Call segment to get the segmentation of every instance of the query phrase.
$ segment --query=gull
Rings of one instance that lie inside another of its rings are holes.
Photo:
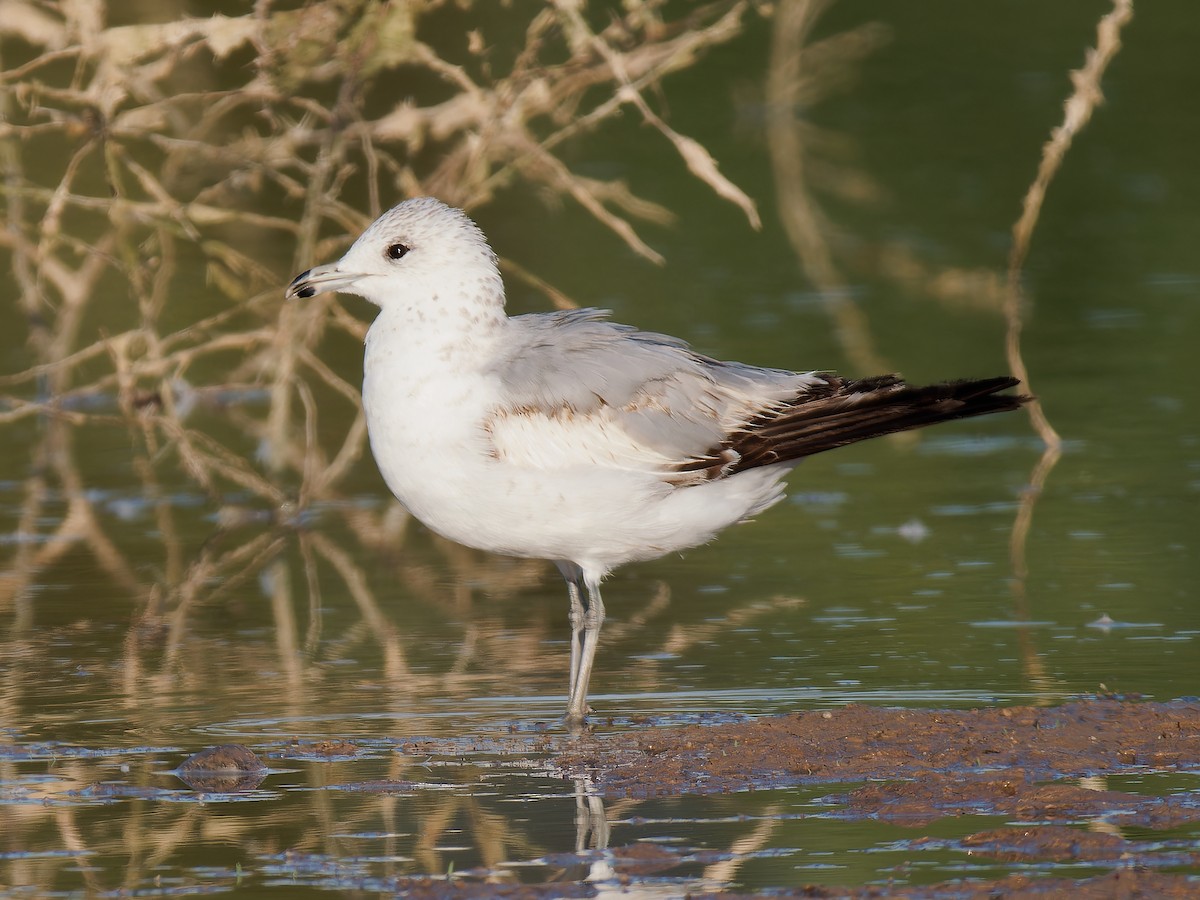
[[[429,197],[406,200],[376,219],[336,263],[316,266],[296,276],[285,292],[290,300],[338,290],[358,295],[380,308],[366,335],[362,399],[373,456],[389,489],[410,513],[435,532],[461,544],[499,554],[553,561],[567,583],[571,636],[566,724],[581,727],[590,711],[586,698],[605,610],[599,587],[615,567],[705,544],[730,525],[755,517],[784,497],[784,476],[805,457],[866,439],[946,421],[1017,409],[1028,397],[1001,393],[1019,382],[1006,376],[911,387],[895,374],[852,380],[826,371],[797,372],[707,358],[679,339],[612,322],[607,311],[586,309],[508,316],[498,260],[481,229],[462,211]]]

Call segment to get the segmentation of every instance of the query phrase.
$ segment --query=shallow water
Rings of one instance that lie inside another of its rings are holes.
[[[28,419],[2,428],[0,474],[0,896],[405,891],[418,876],[653,893],[1001,877],[1016,872],[1081,878],[1113,868],[1101,862],[1006,862],[969,855],[958,839],[1004,823],[966,815],[915,828],[838,816],[838,786],[804,786],[732,795],[588,803],[587,788],[558,777],[539,743],[566,703],[566,592],[551,565],[492,557],[444,542],[395,510],[369,458],[357,463],[340,502],[280,512],[241,492],[213,499],[180,469],[147,494],[124,423],[58,430]],[[1164,0],[1140,10],[1104,83],[1107,102],[1078,138],[1048,196],[1023,277],[1028,308],[1022,346],[1034,389],[1065,446],[1036,498],[1027,493],[1043,448],[1023,414],[962,423],[810,459],[792,476],[789,500],[710,546],[620,571],[604,586],[608,615],[591,693],[600,732],[725,721],[849,703],[933,707],[1055,703],[1087,693],[1169,699],[1200,694],[1200,392],[1194,362],[1200,327],[1194,88],[1176,64],[1195,46],[1192,6]],[[612,308],[617,319],[683,336],[711,356],[861,374],[864,357],[917,381],[1005,372],[1003,319],[986,298],[952,286],[1001,279],[1021,199],[1105,4],[1008,4],[1002,17],[946,2],[903,11],[878,3],[833,6],[817,34],[882,21],[890,38],[863,62],[853,83],[804,113],[848,142],[812,187],[827,212],[843,269],[837,286],[816,287],[780,221],[798,204],[770,150],[762,82],[773,24],[763,21],[664,88],[672,126],[700,140],[762,208],[761,233],[701,185],[630,116],[573,149],[572,167],[595,177],[619,177],[677,214],[674,226],[645,228],[666,265],[650,266],[572,205],[550,211],[516,188],[478,212],[496,248],[582,303]],[[229,741],[251,746],[272,768],[258,787],[234,793],[196,793],[170,772],[193,751]],[[98,537],[76,541],[27,580],[21,550],[47,548],[72,509],[73,490],[90,501]],[[237,446],[236,409],[259,409],[267,397],[252,390],[200,401],[189,423]],[[7,304],[0,312],[0,356],[9,372],[26,365],[26,323]],[[322,348],[324,361],[353,383],[360,377],[361,349],[344,340]],[[1145,773],[1124,789],[1196,794],[1195,778]],[[416,758],[398,748],[419,736],[459,741],[459,753]],[[1200,847],[1195,827],[1138,836],[1184,854]],[[258,256],[287,283],[291,249],[264,240]],[[353,740],[349,758],[311,757],[297,742]],[[320,435],[334,447],[351,414],[331,405]],[[187,568],[208,555],[228,562],[185,591]],[[510,288],[514,312],[548,307],[530,287]],[[205,304],[205,274],[196,260],[178,281]],[[65,456],[79,479],[73,489],[46,475]],[[865,328],[847,329],[837,298],[851,301]],[[114,397],[99,395],[76,403],[117,415]],[[31,495],[41,496],[36,522],[23,516]],[[262,449],[244,435],[239,448],[249,458]],[[130,565],[113,564],[108,541]]]

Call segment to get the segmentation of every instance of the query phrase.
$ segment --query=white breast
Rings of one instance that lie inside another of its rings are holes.
[[[720,529],[776,499],[778,474],[764,471],[705,486],[680,488],[663,479],[666,458],[633,439],[602,413],[578,421],[543,415],[522,418],[504,399],[499,381],[478,364],[488,356],[480,347],[423,338],[417,329],[395,330],[384,313],[373,325],[367,341],[363,398],[373,454],[387,485],[408,510],[429,528],[454,541],[488,551],[526,557],[571,560],[604,570],[634,559],[646,559],[709,540]]]

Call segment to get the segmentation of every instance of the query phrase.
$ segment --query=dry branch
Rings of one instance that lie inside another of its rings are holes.
[[[248,13],[109,26],[104,2],[56,5],[4,0],[0,26],[0,191],[7,218],[0,245],[16,276],[31,362],[23,371],[0,373],[0,428],[31,427],[43,432],[41,454],[65,453],[69,468],[48,470],[49,485],[30,489],[27,526],[37,532],[47,488],[84,494],[87,467],[76,455],[92,430],[119,427],[130,445],[131,482],[149,499],[164,539],[156,595],[178,606],[212,590],[199,570],[181,565],[188,554],[164,497],[180,484],[197,484],[226,521],[245,521],[239,510],[258,506],[263,524],[287,520],[298,503],[332,502],[365,453],[366,437],[355,374],[334,371],[322,361],[321,345],[331,333],[361,339],[365,326],[336,301],[284,306],[281,287],[295,270],[337,254],[380,209],[406,194],[433,193],[469,206],[485,202],[501,187],[519,184],[571,197],[640,255],[659,260],[633,222],[669,222],[670,212],[635,195],[627,185],[582,177],[561,154],[632,105],[668,141],[693,175],[756,219],[753,202],[721,174],[707,149],[673,129],[650,104],[666,75],[695,65],[708,49],[736,38],[751,7],[747,0],[717,0],[666,19],[664,3],[651,0],[598,19],[580,4],[564,2],[534,10],[513,60],[502,67],[484,32],[475,30],[466,55],[448,53],[424,40],[423,17],[438,4],[316,0],[291,11],[260,2]],[[144,600],[148,595],[92,507],[73,496],[66,523],[19,546],[7,584],[22,585],[80,539],[102,566]],[[289,271],[264,262],[263,244],[283,240],[295,248]],[[345,562],[319,541],[306,549],[309,562],[323,558],[345,577]],[[514,262],[509,267],[560,305],[570,301]],[[351,423],[333,439],[317,425],[333,418]],[[395,84],[423,84],[398,96]]]

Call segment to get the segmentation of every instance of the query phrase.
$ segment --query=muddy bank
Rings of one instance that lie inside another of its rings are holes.
[[[566,774],[590,774],[599,791],[607,797],[650,796],[737,791],[801,783],[882,781],[850,792],[849,803],[860,812],[918,823],[968,807],[977,814],[986,808],[1026,818],[1043,818],[1058,810],[1082,815],[1089,799],[1098,807],[1111,808],[1117,798],[1094,790],[1047,792],[1041,783],[1063,778],[1153,772],[1196,771],[1200,764],[1200,702],[1144,703],[1099,700],[1075,702],[1056,708],[994,708],[958,711],[889,709],[858,706],[812,711],[736,724],[649,730],[579,739],[563,748],[556,761]],[[1200,816],[1200,809],[1165,807],[1153,823],[1160,826]],[[1147,805],[1168,799],[1145,797]]]
[[[578,740],[558,756],[558,764],[569,774],[587,773],[604,797],[640,797],[737,791],[826,782],[843,789],[830,796],[839,803],[835,816],[921,826],[950,815],[1000,815],[1020,825],[979,832],[944,844],[969,855],[1046,869],[1045,873],[917,886],[902,883],[854,888],[808,885],[771,892],[772,896],[954,898],[995,897],[1200,897],[1200,877],[1182,873],[1200,870],[1200,853],[1193,838],[1171,839],[1167,830],[1200,822],[1200,790],[1190,789],[1161,796],[1121,791],[1122,777],[1143,774],[1200,774],[1200,702],[1137,703],[1095,699],[1054,708],[997,708],[961,711],[884,709],[852,706],[730,725],[654,730]],[[1062,878],[1055,864],[1080,868],[1079,879]],[[912,849],[916,853],[933,838],[917,838]]]
[[[980,897],[989,900],[1012,900],[1066,898],[1073,900],[1110,900],[1130,898],[1193,898],[1200,894],[1200,882],[1184,876],[1144,872],[1132,867],[1083,880],[1014,876],[992,881],[958,881],[926,886],[885,885],[857,889],[809,886],[795,890],[771,891],[770,897],[843,898],[850,900],[875,900],[879,898],[904,898],[908,900],[975,900]],[[721,893],[717,894],[691,894],[692,900],[731,900],[748,895]]]
[[[1105,699],[1075,702],[1056,708],[1015,707],[957,711],[847,707],[741,722],[670,728],[644,727],[618,733],[569,736],[555,733],[400,742],[400,753],[462,762],[487,757],[491,766],[553,771],[595,791],[596,804],[578,799],[576,848],[540,856],[536,863],[563,873],[544,883],[498,883],[498,869],[483,866],[443,878],[431,874],[386,878],[387,890],[415,898],[595,896],[615,886],[630,890],[710,866],[719,871],[747,850],[638,840],[608,844],[607,810],[645,798],[765,790],[799,784],[829,786],[812,816],[823,819],[884,821],[914,829],[899,866],[878,869],[879,882],[854,886],[804,883],[805,873],[766,892],[769,896],[879,898],[1200,897],[1200,702],[1144,703]],[[277,753],[283,759],[356,760],[361,751],[351,740],[293,744]],[[397,779],[338,782],[332,791],[418,796],[431,785]],[[973,859],[963,879],[921,885],[922,859],[941,858]],[[230,759],[257,762],[245,747],[246,757],[205,751],[179,770],[226,768]],[[999,818],[952,831],[925,827],[954,816]],[[736,891],[702,896],[738,898]]]

